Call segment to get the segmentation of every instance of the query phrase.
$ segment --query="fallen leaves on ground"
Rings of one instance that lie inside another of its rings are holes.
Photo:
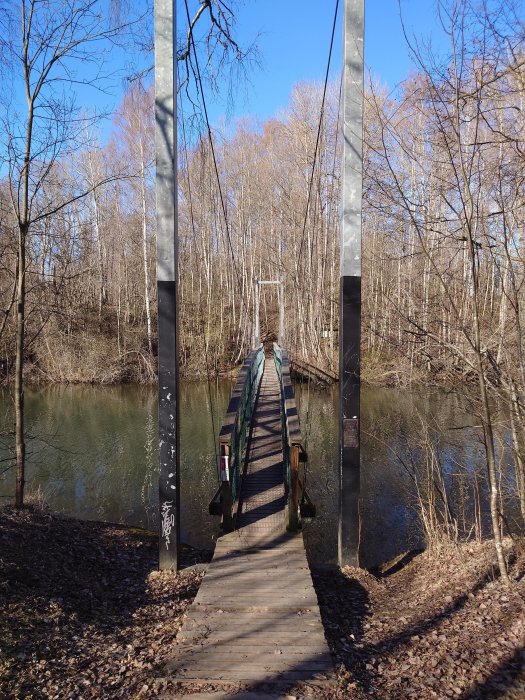
[[[12,700],[114,698],[132,698],[147,692],[150,680],[162,667],[172,647],[184,613],[197,592],[202,573],[184,573],[158,572],[158,538],[144,531],[112,525],[56,517],[42,511],[29,509],[19,512],[6,508],[0,511],[0,698]],[[186,560],[202,558],[201,553],[188,549],[182,554]]]
[[[0,700],[145,698],[216,690],[213,685],[181,685],[175,679],[161,680],[185,611],[197,592],[203,574],[192,570],[177,574],[157,571],[158,538],[141,530],[56,517],[36,509],[18,512],[7,508],[0,511]],[[491,542],[464,544],[417,556],[401,570],[379,579],[360,569],[312,572],[323,621],[336,668],[336,681],[328,686],[301,683],[285,692],[292,698],[403,700],[407,698],[477,700],[525,700],[525,554],[518,544],[507,545],[514,585],[508,590],[498,577]],[[248,690],[273,694],[275,686],[244,688],[237,686],[229,688],[228,696]],[[206,559],[206,554],[186,549],[186,565]]]
[[[327,637],[337,665],[339,688],[332,696],[339,698],[375,698],[379,700],[393,700],[409,698],[477,700],[495,698],[511,700],[525,700],[525,606],[524,553],[509,545],[508,556],[513,563],[511,571],[515,582],[510,590],[499,579],[492,543],[484,542],[445,547],[438,553],[418,555],[403,569],[379,581],[362,570],[347,568],[338,574],[317,572],[314,577]]]

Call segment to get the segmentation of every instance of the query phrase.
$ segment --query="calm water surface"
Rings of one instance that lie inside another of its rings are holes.
[[[154,530],[157,526],[157,395],[155,389],[135,386],[107,387],[62,386],[26,391],[29,460],[27,490],[41,489],[52,509],[75,517],[124,523]],[[422,430],[420,416],[448,427],[472,424],[461,397],[439,391],[428,392],[373,388],[362,391],[362,557],[364,566],[373,566],[408,548],[422,545],[410,477],[396,453],[406,459],[408,452],[417,459]],[[309,557],[315,563],[335,562],[337,549],[338,473],[336,416],[338,409],[337,388],[318,392],[298,384],[297,395],[309,458],[306,486],[319,515],[304,527]],[[181,390],[181,540],[198,547],[210,547],[218,532],[219,520],[208,515],[207,508],[217,484],[213,429],[205,383],[183,383]],[[448,473],[483,473],[482,447],[474,430],[449,430],[439,452]],[[227,405],[231,387],[229,382],[220,382],[211,393],[216,430]],[[11,498],[14,491],[14,474],[12,469],[0,476],[0,498]],[[12,412],[10,396],[7,391],[0,393],[0,406],[6,427],[10,423]],[[9,464],[0,462],[1,473]]]

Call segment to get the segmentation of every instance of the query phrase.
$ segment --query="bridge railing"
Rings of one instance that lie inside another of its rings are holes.
[[[264,367],[265,353],[262,345],[257,349],[251,351],[244,362],[236,381],[219,436],[220,458],[220,475],[221,483],[218,491],[210,505],[210,513],[222,515],[223,530],[230,531],[233,527],[233,513],[238,501],[246,451],[246,447],[253,414],[254,407]]]
[[[281,407],[283,446],[283,460],[284,476],[288,494],[288,528],[292,530],[299,528],[299,516],[305,499],[309,500],[304,490],[304,486],[301,482],[299,472],[301,462],[306,462],[307,456],[303,443],[293,385],[290,376],[290,364],[287,351],[274,343],[274,357],[281,390]]]

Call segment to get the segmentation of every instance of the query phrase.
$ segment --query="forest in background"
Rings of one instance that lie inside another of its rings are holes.
[[[466,1],[444,6],[452,51],[443,60],[412,46],[417,69],[394,94],[370,80],[364,95],[364,143],[362,379],[390,385],[437,381],[456,387],[462,382],[474,387],[472,412],[478,419],[486,458],[492,525],[501,572],[506,571],[501,539],[504,510],[500,500],[497,438],[509,442],[515,468],[513,488],[525,516],[525,361],[523,351],[523,293],[525,252],[524,127],[525,71],[523,22],[518,0],[480,6]],[[0,182],[0,359],[4,380],[14,378],[17,457],[17,506],[23,502],[23,379],[36,382],[154,382],[156,375],[156,313],[153,89],[136,75],[115,115],[111,137],[102,145],[93,120],[56,98],[51,72],[64,58],[95,61],[98,51],[92,35],[112,43],[123,29],[112,15],[101,28],[94,1],[78,4],[78,16],[62,6],[63,18],[51,12],[39,16],[41,35],[23,31],[20,45],[12,50],[26,70],[27,103],[26,140],[4,120],[7,141],[2,163],[7,174]],[[180,369],[184,377],[197,377],[231,368],[245,357],[253,338],[255,283],[259,279],[284,281],[286,346],[294,356],[337,372],[338,350],[339,242],[342,132],[340,82],[325,86],[304,83],[294,87],[287,108],[261,125],[241,120],[232,133],[226,129],[198,130],[196,114],[184,114],[192,100],[182,98],[189,85],[183,77],[179,116],[178,203]],[[446,474],[432,439],[422,446],[427,471],[414,477],[429,539],[437,532],[453,533],[455,520],[447,500]],[[262,332],[267,338],[277,331],[276,293],[268,287],[262,297]],[[492,400],[503,400],[509,426],[498,426]],[[230,38],[230,16],[226,16],[222,30],[212,17],[211,31]],[[58,34],[64,45],[49,49]]]
[[[393,384],[432,379],[470,379],[476,371],[471,342],[476,305],[485,360],[495,378],[504,372],[523,386],[522,292],[525,248],[523,168],[523,65],[503,62],[487,50],[487,56],[464,57],[461,75],[419,73],[407,80],[397,99],[374,85],[365,94],[364,212],[363,219],[363,379]],[[204,374],[204,348],[216,372],[240,362],[252,343],[256,279],[284,281],[286,344],[293,354],[322,367],[337,370],[341,139],[339,82],[329,86],[315,159],[322,85],[297,84],[284,111],[261,125],[240,121],[233,134],[213,132],[220,191],[207,135],[190,142],[182,115],[179,137],[179,279],[181,371],[188,377]],[[85,382],[151,381],[155,380],[156,316],[153,88],[134,83],[115,116],[112,137],[102,147],[93,133],[86,147],[55,163],[38,194],[41,208],[67,195],[72,203],[32,226],[27,258],[27,368],[34,382]],[[1,219],[0,292],[0,353],[3,375],[8,379],[15,355],[16,224],[10,204],[8,180],[0,182]],[[276,295],[268,287],[261,298],[262,331],[276,332]],[[74,195],[100,182],[88,195],[75,201]]]

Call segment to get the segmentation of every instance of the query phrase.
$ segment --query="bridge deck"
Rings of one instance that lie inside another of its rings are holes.
[[[281,417],[280,387],[273,357],[266,360],[255,412],[245,473],[243,478],[236,534],[237,538],[248,540],[252,543],[281,535],[284,530],[285,488],[283,476],[282,432]]]
[[[235,531],[219,539],[213,559],[179,633],[173,658],[167,665],[167,674],[172,680],[184,682],[203,682],[219,685],[239,684],[253,687],[267,683],[285,686],[301,681],[324,683],[331,681],[333,668],[320,617],[317,599],[306,558],[302,534],[288,534],[285,529],[285,491],[283,479],[279,385],[273,360],[267,359],[257,404]]]

